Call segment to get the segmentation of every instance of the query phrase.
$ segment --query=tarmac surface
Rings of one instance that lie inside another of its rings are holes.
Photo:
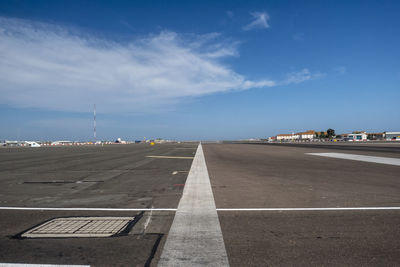
[[[198,143],[188,143],[184,144],[166,144],[151,146],[145,144],[65,147],[17,148],[0,148],[0,206],[5,207],[78,208],[128,208],[132,209],[159,208],[176,208],[182,194],[183,188],[192,160],[183,158],[150,158],[146,156],[193,157]],[[0,210],[0,263],[73,264],[86,264],[94,266],[149,266],[158,260],[160,251],[158,247],[163,245],[165,238],[174,217],[175,211],[101,211],[29,210]],[[70,216],[136,216],[137,221],[129,234],[110,238],[52,238],[22,239],[13,238],[19,233],[50,219]]]
[[[395,266],[400,264],[400,209],[391,210],[386,207],[400,207],[400,166],[317,156],[306,154],[332,152],[400,159],[400,144],[348,144],[215,144],[203,144],[204,155],[227,254],[230,266],[377,266]],[[0,207],[36,207],[42,210],[28,210],[0,209],[0,263],[81,264],[96,266],[157,266],[176,212],[198,143],[150,145],[143,144],[70,147],[14,148],[0,148]],[[18,234],[41,223],[54,218],[73,216],[135,216],[134,225],[128,234],[106,238],[18,238]],[[346,208],[379,207],[383,210],[330,210],[325,208]],[[287,208],[317,208],[321,210],[284,210]],[[164,156],[158,158],[148,156]],[[100,210],[104,208],[115,210]]]
[[[400,207],[400,167],[373,163],[313,156],[304,153],[338,152],[338,147],[341,153],[364,154],[386,157],[399,157],[399,146],[389,152],[378,152],[368,147],[361,147],[356,144],[348,146],[349,150],[343,150],[343,146],[299,145],[214,144],[204,146],[206,160],[217,208],[324,208],[347,207]],[[308,211],[301,210],[287,211],[264,211],[231,210],[218,212],[229,261],[231,266],[392,266],[400,265],[400,210],[348,210],[344,211],[330,210]]]
[[[308,143],[262,143],[266,145],[279,146],[296,147],[313,148],[327,149],[338,150],[344,150],[356,152],[385,152],[397,154],[400,154],[400,146],[398,141],[390,142],[375,142],[372,141],[368,142],[337,142],[339,143],[331,142],[322,142],[318,143],[314,142]]]

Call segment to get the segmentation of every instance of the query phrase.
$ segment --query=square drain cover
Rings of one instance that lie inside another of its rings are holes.
[[[66,218],[57,218],[41,224],[23,233],[20,237],[35,238],[51,237],[55,238],[62,237],[109,237],[113,235],[121,233],[134,219],[134,217],[70,217]]]

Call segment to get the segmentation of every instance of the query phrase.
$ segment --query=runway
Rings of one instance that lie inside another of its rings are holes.
[[[306,153],[338,152],[338,150],[324,147],[306,146],[235,144],[205,145],[206,158],[229,260],[231,266],[358,266],[395,265],[400,262],[399,250],[400,196],[399,166],[334,158],[320,157]],[[397,153],[379,152],[364,147],[361,153],[389,158],[399,157]],[[340,153],[355,154],[354,146],[349,146],[349,150],[340,149]],[[363,209],[368,207],[374,210]],[[392,210],[388,207],[397,207]]]
[[[335,144],[325,145],[202,144],[204,165],[193,164],[193,158],[198,157],[198,143],[150,145],[143,144],[76,147],[20,148],[0,149],[0,263],[24,263],[105,266],[168,266],[165,261],[159,261],[165,249],[184,250],[189,260],[201,255],[216,244],[215,255],[226,255],[226,266],[280,266],[284,265],[331,266],[358,266],[397,265],[400,261],[400,179],[400,166],[359,160],[374,157],[390,163],[400,159],[399,146],[394,144],[386,145]],[[15,238],[20,233],[49,219],[72,216],[135,216],[134,225],[127,234],[108,238]],[[192,240],[190,247],[179,240],[182,233]],[[194,172],[209,174],[193,183]],[[202,187],[208,180],[210,185],[210,192]],[[334,152],[335,157],[316,155]],[[197,266],[208,265],[203,261],[197,261]],[[219,232],[223,234],[218,237],[209,234]],[[178,214],[181,210],[183,215],[180,220]]]
[[[74,147],[10,148],[0,149],[0,207],[0,255],[0,263],[72,264],[99,266],[146,266],[158,261],[159,255],[175,213],[192,160],[173,157],[193,157],[198,143],[185,144],[167,144],[152,146],[142,144]],[[56,238],[34,239],[15,239],[15,235],[31,227],[53,218],[74,216],[135,216],[139,219],[128,235],[109,238]],[[159,158],[150,156],[162,156],[167,158]]]

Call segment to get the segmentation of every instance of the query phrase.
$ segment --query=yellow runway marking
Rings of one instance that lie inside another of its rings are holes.
[[[189,157],[173,156],[147,156],[145,157],[152,158],[156,158],[171,159],[192,159],[195,157]]]

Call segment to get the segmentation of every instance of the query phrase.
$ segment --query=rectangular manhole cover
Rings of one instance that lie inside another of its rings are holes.
[[[70,217],[66,218],[56,218],[41,224],[23,233],[20,237],[35,238],[51,237],[55,238],[62,237],[109,237],[120,233],[126,229],[129,224],[133,221],[135,217]]]

